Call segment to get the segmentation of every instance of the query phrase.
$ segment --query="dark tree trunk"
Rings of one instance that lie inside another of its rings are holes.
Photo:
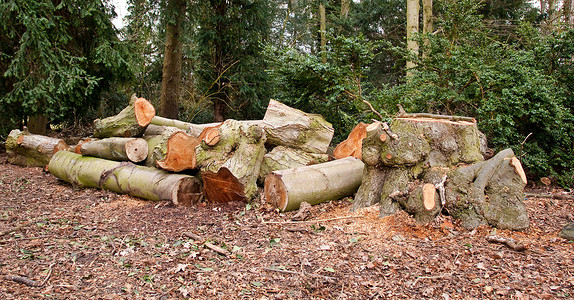
[[[186,1],[182,0],[170,0],[167,7],[169,19],[166,28],[166,43],[164,53],[162,84],[160,100],[160,116],[177,119],[179,110],[179,84],[181,80],[182,48],[182,43],[181,39],[183,23],[185,19]]]
[[[214,122],[221,122],[225,121],[225,114],[226,100],[227,96],[225,91],[227,80],[224,76],[220,76],[225,72],[226,65],[224,61],[225,46],[224,43],[225,38],[223,35],[225,31],[225,25],[223,21],[227,11],[227,1],[214,1],[212,0],[211,3],[217,17],[216,30],[216,34],[217,36],[214,41],[215,59],[215,74],[218,76],[217,83],[213,86],[218,89],[213,98],[214,100]]]
[[[41,135],[46,135],[47,131],[47,127],[48,121],[47,117],[44,115],[35,115],[29,117],[27,124],[28,129],[30,133]]]

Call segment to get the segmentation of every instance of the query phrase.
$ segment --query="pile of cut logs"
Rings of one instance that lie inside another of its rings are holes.
[[[262,185],[264,198],[282,211],[298,209],[302,202],[315,204],[356,194],[353,210],[379,203],[382,217],[402,209],[412,214],[419,222],[429,222],[443,210],[460,219],[465,226],[471,228],[484,224],[513,229],[528,228],[528,218],[522,201],[526,179],[520,163],[509,148],[484,162],[485,147],[473,118],[401,113],[389,124],[375,121],[371,124],[359,123],[345,140],[336,147],[331,156],[327,152],[335,130],[321,115],[306,113],[271,99],[263,120],[246,121],[228,120],[222,123],[199,125],[155,116],[155,109],[148,101],[133,95],[128,106],[117,115],[94,122],[94,135],[71,147],[62,140],[31,134],[26,131],[12,130],[6,142],[9,162],[23,165],[48,166],[48,170],[57,177],[76,186],[100,188],[152,200],[169,200],[176,204],[190,206],[203,200],[212,202],[249,201],[255,197]]]

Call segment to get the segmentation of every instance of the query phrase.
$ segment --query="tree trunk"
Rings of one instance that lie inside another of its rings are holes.
[[[432,33],[433,29],[433,4],[432,0],[423,0],[423,34],[428,34]],[[424,47],[426,51],[423,53],[424,56],[426,56],[426,52],[427,51],[429,50],[429,42],[428,38],[425,38],[424,43],[425,47]]]
[[[47,133],[48,118],[45,115],[39,114],[32,116],[29,117],[27,124],[28,129],[30,133],[40,135],[46,135]]]
[[[417,42],[414,40],[414,36],[419,32],[419,12],[420,8],[419,4],[419,0],[407,0],[407,49],[410,55],[417,56],[419,47]],[[407,72],[407,76],[411,75],[410,69],[414,68],[416,66],[414,62],[409,59],[406,64]]]
[[[266,176],[264,190],[266,201],[283,211],[297,210],[302,202],[307,202],[312,205],[332,200],[336,200],[354,194],[361,183],[364,164],[359,160],[352,157],[346,158],[325,163],[272,172]]]
[[[277,146],[265,155],[261,167],[258,182],[263,183],[266,175],[274,171],[288,169],[327,162],[330,157],[326,154],[309,153],[302,150],[281,146]]]
[[[326,50],[326,18],[325,5],[324,0],[320,0],[319,6],[319,10],[320,36],[320,42],[322,55],[322,62],[325,63],[327,62],[327,57],[325,52]]]
[[[131,98],[130,104],[117,115],[106,118],[102,120],[98,119],[94,121],[94,132],[93,136],[97,138],[116,137],[137,137],[142,136],[147,126],[155,115],[155,110],[151,104],[145,98],[137,98],[135,94]]]
[[[6,140],[5,145],[9,163],[25,166],[34,166],[45,167],[49,162],[52,156],[57,152],[61,150],[66,150],[70,147],[63,140],[40,135],[31,134],[25,129],[22,131],[15,129],[10,132]]]
[[[167,9],[166,42],[164,52],[164,56],[162,78],[162,84],[160,100],[160,116],[177,119],[179,114],[179,95],[181,76],[182,54],[182,30],[185,19],[187,1],[183,0],[168,0]]]
[[[210,190],[216,190],[221,189],[221,187],[230,176],[234,177],[241,186],[240,190],[229,189],[230,195],[223,198],[237,200],[250,199],[256,194],[257,190],[256,183],[263,158],[265,154],[265,145],[266,137],[265,132],[260,126],[243,123],[233,120],[227,120],[218,128],[219,134],[219,142],[212,146],[203,141],[195,149],[195,154],[197,165],[203,174],[210,172],[212,180],[218,174],[223,176],[223,179],[216,179],[209,181],[204,180],[204,188],[206,199],[209,201],[218,202],[222,200],[213,198],[212,195],[216,195],[220,192]],[[219,172],[223,168],[228,170]]]
[[[168,200],[176,204],[189,206],[201,200],[201,185],[199,180],[192,176],[177,174],[172,174],[153,168],[140,166],[127,162],[118,162],[97,158],[89,157],[66,151],[60,151],[51,159],[48,169],[53,175],[76,186],[83,187],[95,187],[154,201],[161,200]]]
[[[213,87],[218,89],[215,91],[210,91],[212,94],[214,113],[214,122],[222,122],[226,120],[226,116],[225,111],[228,104],[226,101],[230,100],[229,96],[226,91],[230,81],[222,75],[227,68],[226,57],[226,38],[224,34],[226,29],[224,21],[227,15],[228,1],[215,0],[211,0],[211,6],[215,13],[216,17],[215,34],[216,36],[213,41],[214,53],[214,78],[217,78],[217,82],[214,82]]]
[[[357,125],[356,125],[350,133],[347,139],[342,142],[336,146],[334,150],[333,155],[336,159],[340,159],[345,157],[352,156],[359,159],[362,159],[362,143],[367,134],[366,127],[367,129],[367,124],[361,122]]]
[[[341,16],[344,20],[345,19],[347,18],[349,13],[351,0],[341,0]]]
[[[565,21],[570,27],[574,26],[574,20],[573,11],[572,0],[565,0],[563,5]]]
[[[332,125],[325,120],[322,116],[314,114],[308,114],[296,109],[290,107],[274,100],[270,100],[266,113],[263,119],[266,133],[267,133],[268,144],[277,146],[280,145],[295,148],[314,153],[326,153],[333,136],[334,132]]]
[[[144,139],[138,138],[127,138],[113,137],[100,140],[93,140],[81,144],[79,149],[81,154],[87,156],[92,156],[110,160],[123,161],[131,161],[137,163],[146,160],[148,153],[148,144]]]

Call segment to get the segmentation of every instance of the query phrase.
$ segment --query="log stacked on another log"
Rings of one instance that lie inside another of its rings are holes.
[[[148,144],[144,139],[138,138],[130,138],[112,137],[99,140],[93,140],[87,141],[79,145],[78,146],[80,154],[87,156],[91,156],[118,161],[131,161],[135,163],[144,161],[148,155]]]
[[[97,138],[116,137],[141,137],[155,115],[155,110],[152,104],[143,98],[139,98],[133,93],[129,105],[118,114],[101,120],[100,119],[94,120],[94,131],[93,136]]]
[[[67,150],[69,147],[64,140],[45,136],[32,134],[31,135],[26,128],[22,131],[16,129],[11,131],[7,137],[5,146],[8,157],[8,162],[13,164],[25,166],[34,166],[45,167],[49,162],[52,156],[57,152],[63,150]]]

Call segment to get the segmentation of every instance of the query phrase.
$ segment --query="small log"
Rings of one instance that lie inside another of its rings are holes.
[[[274,171],[266,176],[264,190],[265,196],[267,201],[282,211],[297,210],[302,202],[307,202],[312,205],[332,200],[336,200],[354,194],[361,183],[364,165],[361,161],[353,157],[346,158],[325,163],[278,171]]]
[[[295,148],[314,153],[326,153],[333,136],[334,132],[332,125],[325,120],[322,116],[315,114],[309,114],[293,108],[274,100],[270,100],[266,113],[263,119],[264,123],[264,127],[267,134],[268,144],[276,146],[280,145]]]
[[[217,123],[195,124],[177,120],[156,116],[150,121],[152,125],[164,127],[174,127],[183,130],[187,133],[192,136],[197,137],[202,133],[204,129],[211,127],[216,127],[222,123]],[[249,125],[258,125],[262,127],[264,126],[263,120],[246,120],[242,121],[237,121]],[[158,128],[153,128],[149,135],[154,134],[154,131],[162,130]]]
[[[352,156],[359,159],[362,159],[362,143],[363,139],[367,136],[367,124],[361,122],[356,125],[350,133],[347,139],[342,142],[336,146],[334,150],[333,155],[336,159],[340,159],[346,157]],[[383,134],[384,135],[386,138],[386,134]]]
[[[201,184],[199,180],[192,176],[177,174],[171,174],[158,169],[141,166],[128,162],[119,162],[85,156],[65,151],[60,151],[53,156],[48,166],[49,172],[60,179],[80,187],[95,187],[154,201],[161,200],[168,200],[176,204],[189,206],[201,200]]]
[[[310,153],[302,150],[281,146],[277,146],[265,155],[262,162],[258,180],[260,183],[264,183],[265,176],[273,171],[288,169],[321,163],[327,162],[329,158],[328,154]]]
[[[94,132],[93,136],[97,138],[116,137],[138,137],[143,135],[146,128],[155,115],[155,110],[152,104],[143,98],[139,98],[134,94],[131,98],[129,105],[118,114],[101,120],[100,119],[94,120]]]
[[[87,156],[92,156],[111,160],[122,161],[131,161],[137,163],[146,160],[148,153],[148,144],[144,139],[138,138],[129,138],[113,137],[111,138],[107,138],[100,140],[89,141],[81,144],[79,148],[81,154]]]
[[[25,129],[22,131],[15,129],[10,132],[6,140],[5,145],[9,163],[25,166],[36,166],[43,167],[47,165],[54,154],[61,150],[67,150],[69,147],[64,140],[40,135],[31,134]]]
[[[266,138],[265,131],[259,126],[233,120],[226,120],[218,129],[220,138],[216,145],[211,146],[202,141],[199,146],[195,147],[197,165],[202,173],[210,172],[218,174],[221,168],[225,168],[241,185],[239,190],[228,191],[232,194],[225,199],[237,199],[239,194],[247,199],[251,199],[257,192],[257,180],[265,152],[265,145]],[[205,180],[204,192],[208,201],[220,201],[215,199],[211,195],[218,193],[217,191],[211,192],[210,189],[220,189],[223,183],[212,186]],[[230,183],[230,187],[238,187]]]

